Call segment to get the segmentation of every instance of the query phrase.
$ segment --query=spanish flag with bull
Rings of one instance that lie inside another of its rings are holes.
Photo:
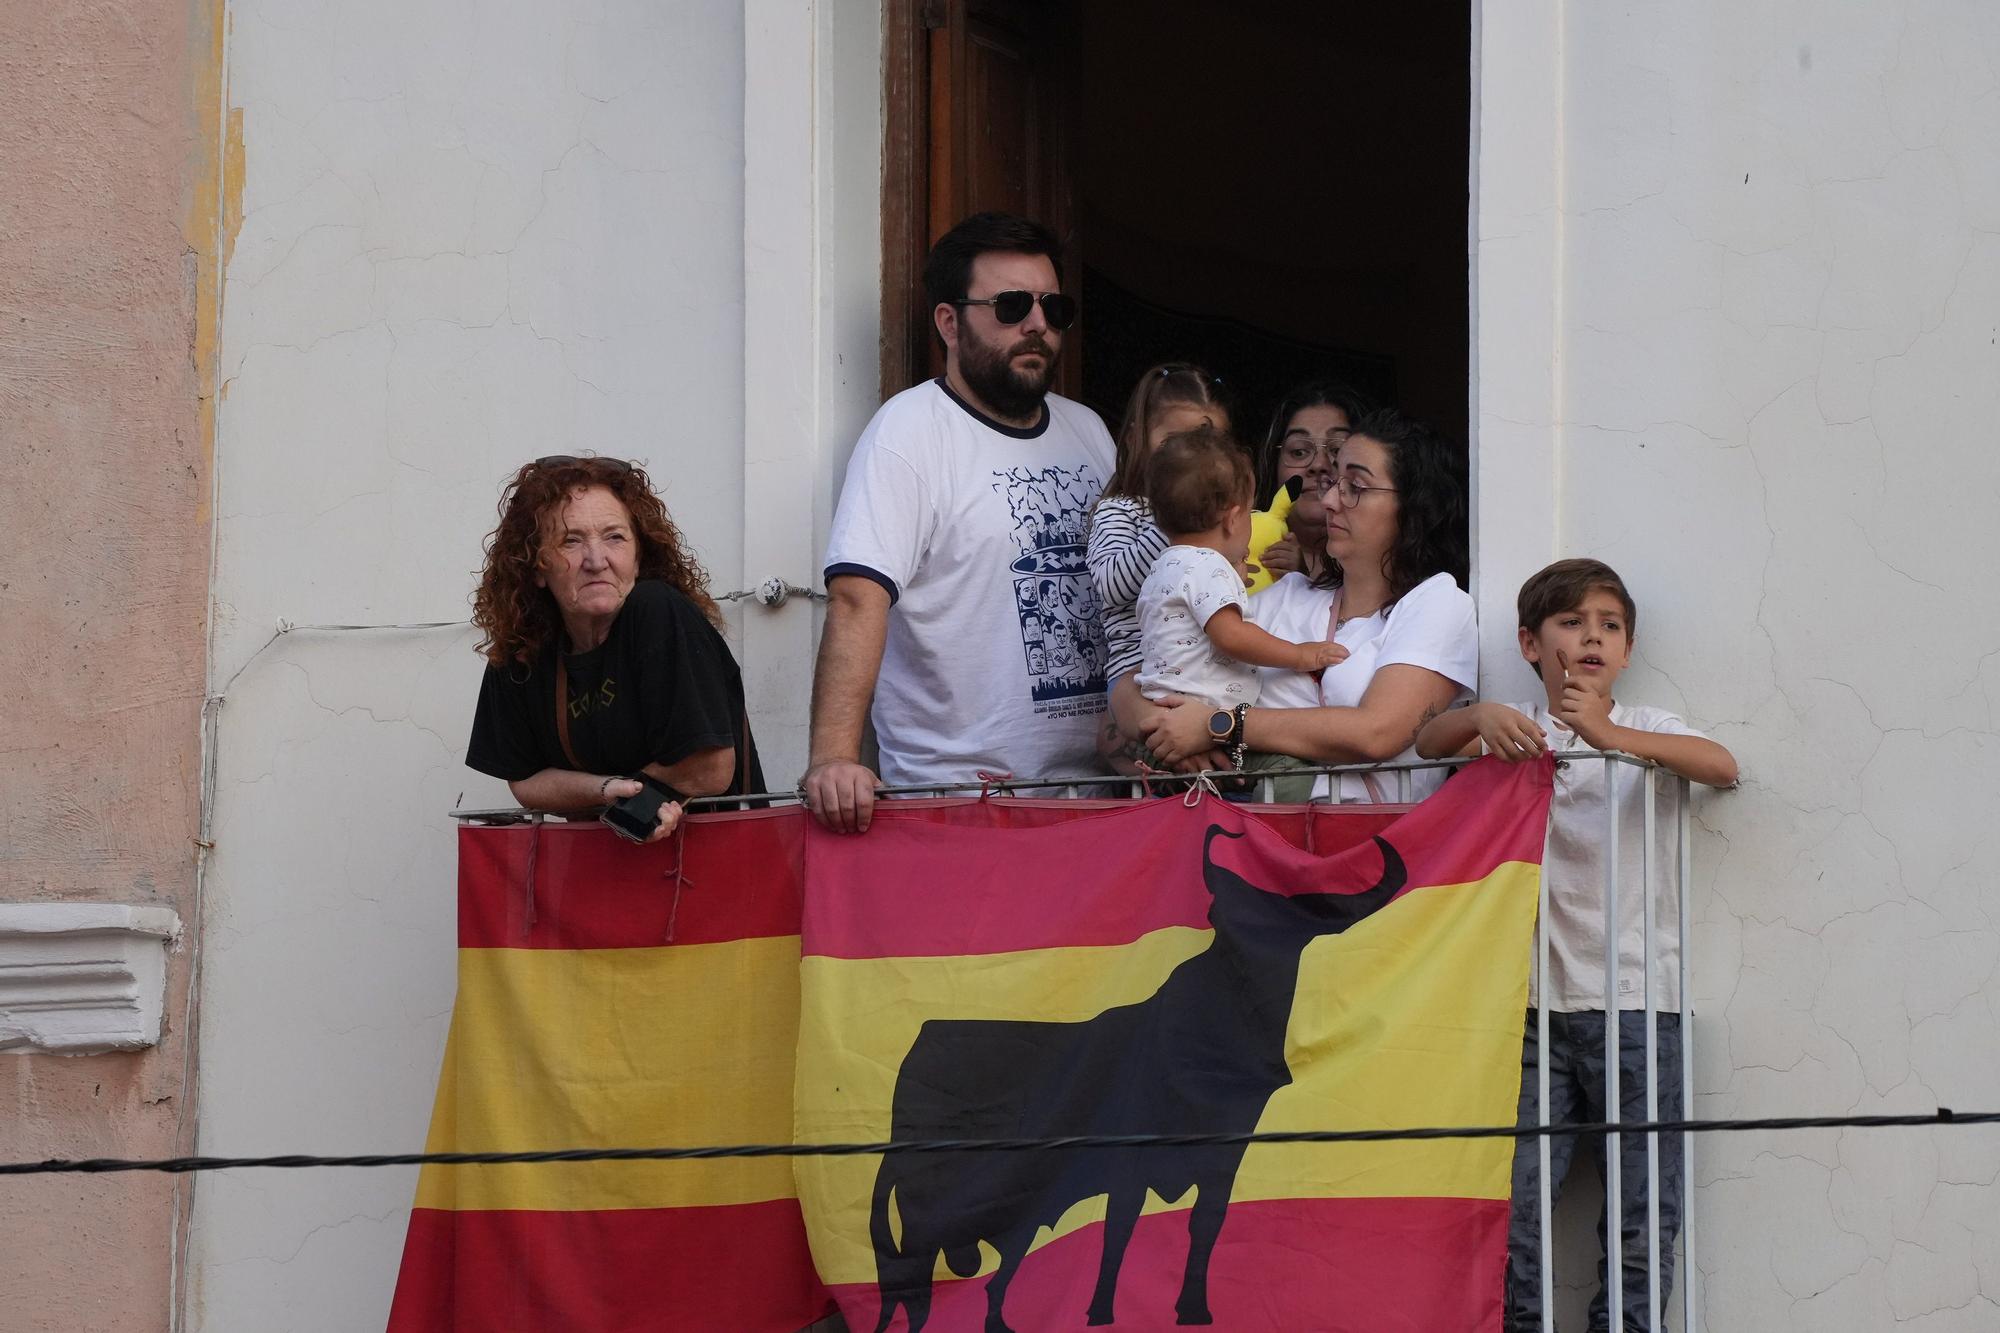
[[[1028,1139],[1512,1123],[1520,1080],[1520,1036],[1549,784],[1546,769],[1478,764],[1412,812],[1260,811],[1214,799],[1164,800],[1026,827],[939,826],[926,812],[888,807],[862,839],[809,835],[795,1126],[800,1142]],[[1499,1328],[1512,1142],[1503,1139],[894,1153],[878,1158],[800,1158],[794,1166],[818,1271],[856,1331],[1213,1327],[1267,1330],[1479,1330]]]
[[[679,844],[635,848],[590,825],[466,829],[461,833],[460,990],[428,1146],[434,1152],[783,1142],[976,1141],[1136,1135],[1220,1136],[1190,1145],[671,1161],[427,1167],[419,1183],[391,1332],[517,1328],[793,1331],[837,1305],[855,1333],[1073,1328],[1498,1332],[1512,1143],[1504,1139],[1248,1145],[1229,1138],[1255,1132],[1512,1123],[1551,769],[1478,762],[1419,807],[1248,807],[1205,796],[1147,801],[929,800],[885,803],[864,837],[828,835],[796,809],[692,817]]]

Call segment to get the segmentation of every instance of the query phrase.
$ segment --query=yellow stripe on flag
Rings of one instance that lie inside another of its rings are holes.
[[[799,967],[813,1000],[802,1020],[798,1078],[799,1132],[801,1142],[879,1141],[890,1138],[893,1091],[898,1069],[924,1021],[935,1018],[1082,1022],[1110,1008],[1147,999],[1178,964],[1208,948],[1212,930],[1169,926],[1125,945],[1063,947],[996,954],[865,959],[807,956]],[[873,1180],[876,1159],[801,1158],[801,1165],[838,1163]]]
[[[1420,888],[1341,934],[1314,940],[1304,954],[1285,1047],[1295,1082],[1274,1094],[1257,1128],[1261,1131],[1513,1123],[1516,1105],[1528,942],[1537,898],[1538,866],[1508,862],[1478,883]],[[808,1011],[803,1020],[797,1103],[802,1142],[888,1139],[897,1070],[926,1018],[1075,1021],[1151,996],[1177,964],[1207,948],[1213,932],[1175,926],[1124,946],[1060,948],[958,958],[804,959]],[[1406,1197],[1508,1197],[1512,1141],[1445,1140],[1403,1143],[1262,1145],[1250,1148],[1234,1185],[1233,1200]],[[815,1231],[815,1262],[829,1285],[875,1280],[867,1217],[878,1158],[801,1158],[800,1187],[838,1216]],[[1045,1241],[1103,1219],[1105,1202],[1097,1197],[1071,1207]],[[1193,1195],[1171,1201],[1148,1195],[1147,1213],[1191,1207]],[[995,1255],[985,1246],[983,1273],[992,1271]]]
[[[427,1151],[489,1151],[788,1142],[799,1007],[799,938],[788,936],[652,949],[461,949],[459,991]],[[596,1210],[745,1203],[796,1196],[788,1159],[617,1162],[425,1167],[415,1206],[450,1209]]]
[[[1308,944],[1287,1035],[1287,1057],[1296,1081],[1275,1093],[1258,1126],[1264,1132],[1509,1124],[1516,1118],[1528,948],[1538,893],[1539,866],[1514,861],[1475,884],[1422,889],[1344,932]],[[1346,1144],[1255,1145],[1247,1153],[1233,1193],[1239,1200],[1320,1197],[1448,1197],[1506,1199],[1511,1189],[1512,1140],[1444,1140]]]

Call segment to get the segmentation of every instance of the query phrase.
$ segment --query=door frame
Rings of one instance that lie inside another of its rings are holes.
[[[919,296],[923,263],[932,237],[928,236],[930,131],[929,91],[932,35],[946,21],[944,0],[882,0],[883,88],[881,195],[880,397],[884,400],[924,377],[928,366],[930,330]]]

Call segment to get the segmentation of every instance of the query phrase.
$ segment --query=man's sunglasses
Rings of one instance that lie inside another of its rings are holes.
[[[952,303],[959,306],[980,305],[992,307],[997,322],[1004,326],[1017,325],[1027,318],[1035,304],[1039,301],[1048,325],[1057,330],[1066,330],[1074,323],[1078,313],[1078,303],[1073,296],[1058,292],[1037,294],[1022,290],[1007,290],[988,298],[965,298]]]

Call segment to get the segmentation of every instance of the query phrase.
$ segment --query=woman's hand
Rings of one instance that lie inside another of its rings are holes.
[[[683,817],[684,807],[679,802],[662,802],[658,812],[656,829],[646,839],[647,844],[658,842],[672,835]]]
[[[1208,709],[1186,706],[1193,701],[1184,696],[1170,695],[1154,701],[1156,708],[1139,723],[1139,730],[1149,752],[1159,761],[1179,769],[1188,760],[1206,757],[1214,748],[1215,740],[1208,730]]]
[[[1274,579],[1281,578],[1284,574],[1303,571],[1300,546],[1297,536],[1289,534],[1266,547],[1260,558],[1261,565],[1271,573]]]
[[[1200,749],[1171,761],[1156,752],[1147,752],[1146,737],[1159,724],[1155,718],[1187,701],[1183,696],[1170,696],[1163,702],[1157,703],[1144,697],[1137,687],[1135,673],[1127,672],[1114,683],[1109,693],[1112,712],[1119,737],[1133,745],[1125,761],[1132,765],[1128,768],[1118,759],[1108,755],[1116,772],[1138,771],[1140,762],[1164,766],[1171,771],[1185,774],[1229,768],[1226,754],[1215,748],[1213,738],[1207,737]],[[1100,745],[1100,753],[1106,753],[1105,747]]]
[[[663,840],[674,832],[685,813],[684,807],[680,802],[663,801],[656,814],[656,826],[644,841],[649,844]],[[612,776],[605,778],[599,784],[600,793],[606,805],[639,794],[645,790],[645,784],[635,779]]]

